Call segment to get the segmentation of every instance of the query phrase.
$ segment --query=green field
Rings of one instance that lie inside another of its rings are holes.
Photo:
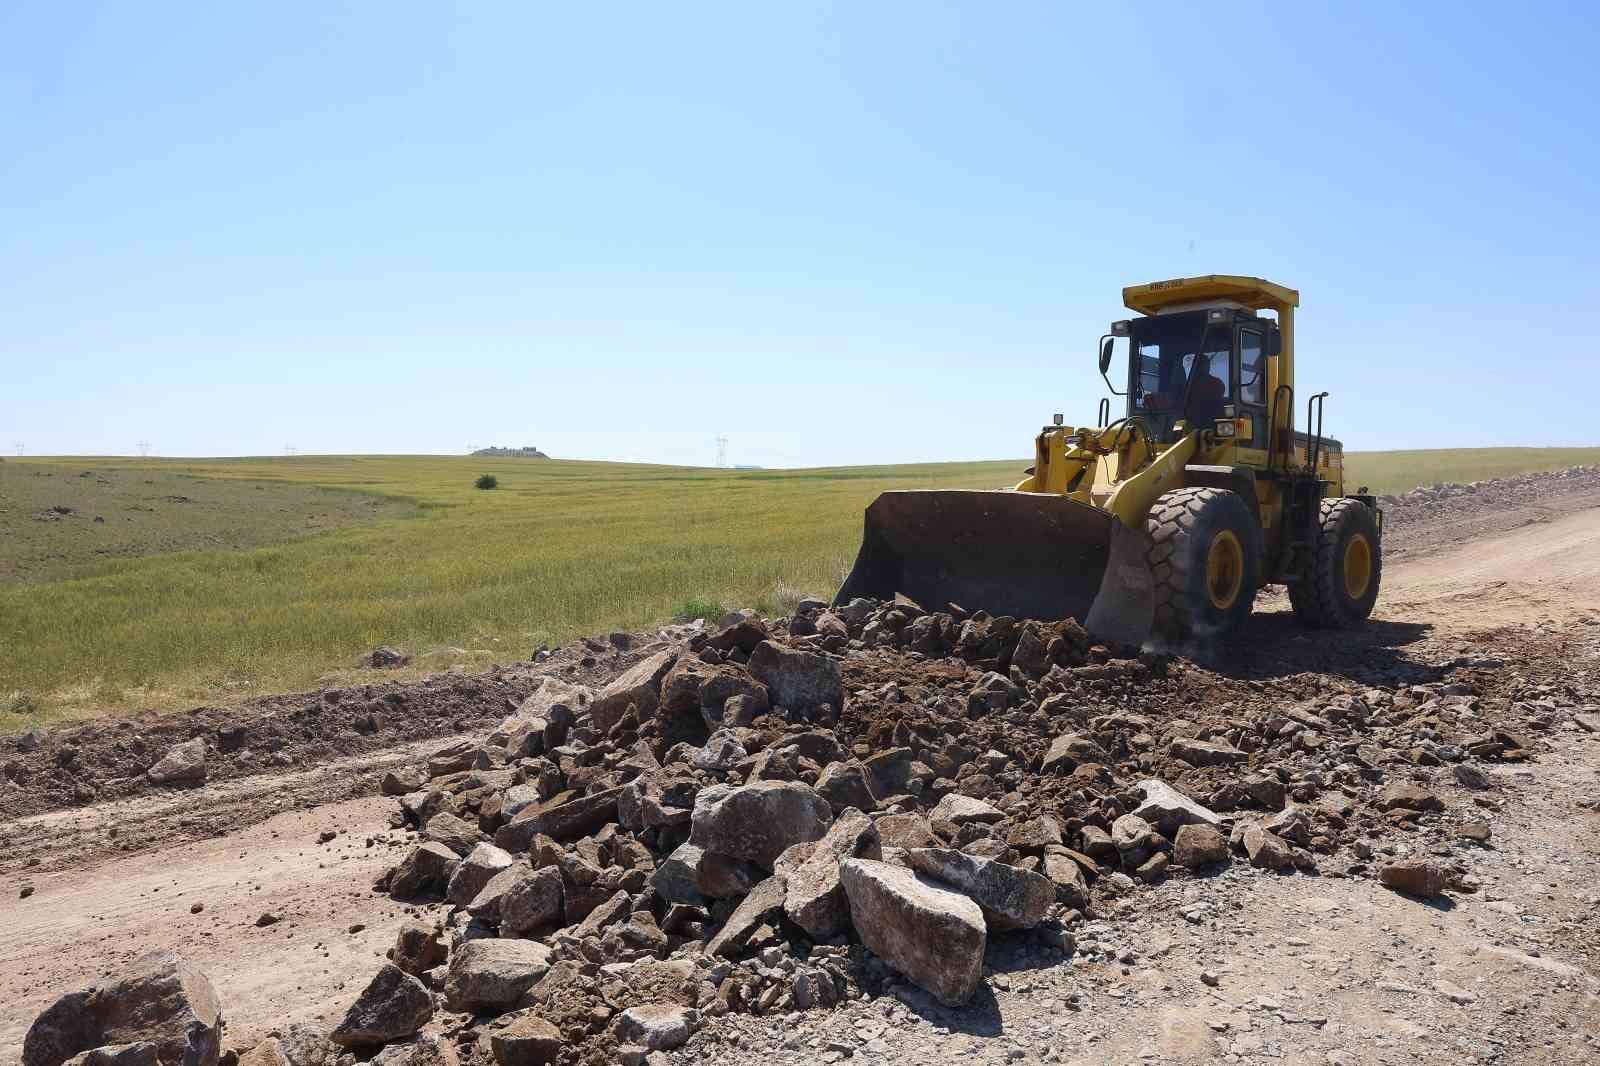
[[[661,623],[689,602],[783,610],[803,594],[830,594],[854,557],[864,505],[885,488],[998,487],[1015,483],[1022,461],[774,471],[685,468],[592,462],[390,456],[199,460],[78,458],[0,462],[0,733],[54,718],[237,699],[351,676],[360,653],[384,642],[415,655],[414,671],[509,660],[582,634]],[[1600,448],[1351,454],[1350,481],[1389,493],[1422,484],[1600,461]],[[489,492],[471,487],[478,474],[495,473],[501,487]],[[75,510],[58,520],[32,517],[57,503]]]

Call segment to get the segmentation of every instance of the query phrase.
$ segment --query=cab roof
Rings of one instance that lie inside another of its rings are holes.
[[[1192,304],[1208,300],[1232,300],[1252,309],[1269,309],[1279,311],[1298,306],[1299,296],[1298,291],[1255,277],[1214,274],[1187,278],[1181,278],[1125,287],[1123,293],[1125,307],[1143,314],[1158,314],[1165,308],[1180,304]]]

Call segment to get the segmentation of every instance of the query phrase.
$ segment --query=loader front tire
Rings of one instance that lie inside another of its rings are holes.
[[[1353,628],[1369,618],[1378,595],[1382,564],[1380,531],[1373,511],[1358,499],[1338,498],[1321,501],[1318,535],[1306,573],[1289,585],[1291,604],[1298,620],[1316,628]]]
[[[1216,488],[1184,488],[1163,494],[1152,507],[1146,523],[1150,541],[1149,561],[1155,592],[1154,636],[1177,643],[1221,641],[1249,618],[1256,593],[1261,554],[1261,531],[1245,501],[1235,492]]]

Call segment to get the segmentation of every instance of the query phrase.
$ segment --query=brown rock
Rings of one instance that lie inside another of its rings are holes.
[[[754,863],[770,871],[781,852],[796,842],[821,839],[834,818],[830,806],[811,787],[798,782],[762,781],[741,787],[713,786],[698,793],[692,818],[690,842],[710,852]]]
[[[1264,869],[1279,870],[1294,864],[1292,846],[1286,841],[1257,824],[1251,824],[1243,830],[1243,845],[1252,865]]]
[[[1421,786],[1407,782],[1391,784],[1384,789],[1379,799],[1380,809],[1387,811],[1398,809],[1438,812],[1445,809],[1445,804],[1441,798]]]
[[[750,674],[767,686],[771,701],[776,705],[793,711],[813,712],[826,703],[836,713],[842,710],[844,697],[841,673],[837,661],[825,655],[787,648],[769,641],[763,641],[754,648],[749,661]]]
[[[990,930],[998,932],[1035,926],[1046,917],[1056,898],[1056,885],[1044,875],[951,849],[924,848],[912,850],[909,857],[913,869],[953,888],[977,903]]]
[[[1384,886],[1409,894],[1425,897],[1438,896],[1444,892],[1447,882],[1446,874],[1435,862],[1419,857],[1394,860],[1380,869],[1380,881]]]
[[[786,896],[785,878],[773,876],[755,886],[741,902],[719,932],[706,945],[706,955],[736,957],[742,953],[757,930],[771,920],[775,920],[783,908]]]
[[[403,971],[414,976],[420,976],[445,961],[446,951],[440,939],[438,928],[411,918],[403,923],[397,935],[392,961]]]
[[[1192,870],[1200,869],[1205,866],[1226,861],[1230,857],[1229,841],[1218,831],[1210,826],[1195,824],[1180,827],[1174,839],[1173,848],[1173,859],[1179,865]]]
[[[810,856],[787,879],[784,910],[788,918],[818,941],[826,940],[849,927],[849,907],[839,875],[840,860],[847,858],[880,859],[882,852],[877,829],[865,813],[848,807],[842,812],[824,837],[813,845],[796,845],[811,848]]]
[[[676,653],[670,650],[657,653],[645,659],[605,686],[590,706],[590,718],[596,730],[607,734],[625,714],[630,706],[635,707],[641,718],[651,717],[657,710],[662,679],[676,661]]]
[[[431,993],[421,981],[392,964],[385,964],[348,1010],[343,1019],[328,1037],[332,1042],[346,1048],[381,1046],[403,1039],[419,1031],[432,1018],[434,1007]]]
[[[526,1013],[516,1017],[506,1026],[490,1034],[489,1039],[491,1050],[499,1066],[553,1066],[565,1044],[559,1028],[536,1014]]]
[[[869,950],[947,1005],[958,1006],[971,999],[981,978],[987,930],[979,906],[964,895],[942,887],[908,869],[864,859],[848,859],[841,863],[841,873],[855,930]]]
[[[88,989],[63,995],[35,1019],[23,1039],[21,1066],[57,1066],[81,1052],[112,1045],[153,1043],[162,1062],[176,1066],[216,1066],[223,1024],[221,1004],[208,978],[170,952],[159,951],[141,956],[124,971]]]

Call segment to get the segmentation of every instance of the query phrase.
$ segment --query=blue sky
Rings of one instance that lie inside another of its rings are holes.
[[[1561,402],[1600,391],[1599,19],[1584,5],[1089,5],[1002,3],[582,5],[0,3],[0,447],[46,453],[254,454],[301,452],[460,452],[469,445],[534,443],[559,456],[710,464],[721,432],[733,461],[778,466],[1023,456],[1053,410],[1087,422],[1103,392],[1091,351],[1129,283],[1210,272],[1258,274],[1300,289],[1299,390],[1329,389],[1328,428],[1353,448],[1600,443],[1591,404]]]

